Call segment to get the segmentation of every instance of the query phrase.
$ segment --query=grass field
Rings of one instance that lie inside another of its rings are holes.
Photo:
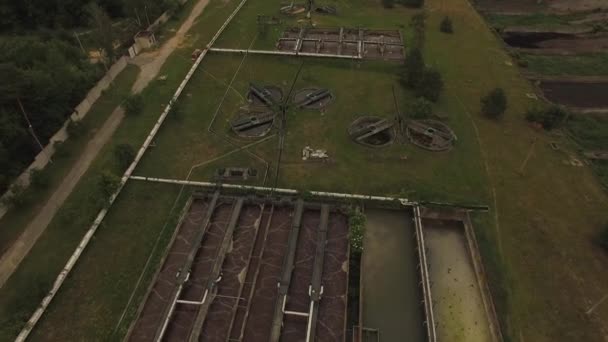
[[[580,13],[564,15],[559,15],[539,13],[534,13],[527,15],[509,15],[488,13],[485,16],[489,23],[495,28],[500,29],[511,26],[531,26],[548,28],[566,25],[571,25],[571,21],[583,19],[589,13]]]
[[[540,75],[557,76],[604,76],[608,75],[608,54],[591,54],[564,56],[556,55],[541,55],[521,54],[522,58],[527,64],[526,70]]]
[[[290,110],[287,115],[287,136],[278,185],[308,190],[327,190],[385,194],[405,194],[412,197],[489,204],[491,213],[474,217],[479,238],[506,336],[516,341],[602,341],[605,329],[602,322],[608,318],[608,306],[599,306],[591,316],[583,312],[603,296],[608,277],[604,271],[608,258],[592,241],[606,219],[607,197],[589,168],[568,166],[561,162],[575,152],[552,150],[547,143],[556,140],[566,148],[570,145],[565,138],[546,135],[529,128],[523,117],[526,109],[534,103],[524,95],[532,86],[521,77],[501,45],[466,0],[427,0],[428,15],[425,50],[426,61],[442,72],[447,87],[435,109],[446,114],[459,139],[453,152],[436,154],[419,150],[407,144],[396,144],[383,150],[371,150],[351,143],[346,134],[347,125],[358,115],[370,113],[388,117],[395,114],[391,90],[395,86],[399,107],[404,111],[413,96],[399,85],[400,64],[209,54],[183,93],[180,116],[168,119],[156,139],[156,145],[145,157],[135,173],[139,175],[206,180],[218,167],[252,165],[259,169],[270,163],[270,172],[276,170],[277,138],[272,138],[249,149],[256,157],[241,151],[207,164],[203,164],[249,143],[227,135],[227,121],[242,102],[248,82],[273,83],[287,90],[303,60],[304,64],[295,89],[313,84],[331,88],[337,99],[325,113]],[[124,189],[95,238],[36,329],[32,340],[116,340],[123,336],[170,236],[171,226],[189,190],[180,194],[178,187],[132,182]],[[189,57],[191,50],[207,42],[237,2],[213,0],[191,31],[190,39],[170,57],[160,74],[168,74],[166,82],[155,81],[144,92],[147,107],[141,116],[127,118],[18,271],[0,291],[0,340],[10,339],[32,311],[99,208],[88,200],[100,171],[114,167],[112,148],[123,141],[139,145],[191,64]],[[358,0],[338,3],[340,17],[313,17],[319,26],[341,25],[398,28],[409,38],[408,18],[417,11],[400,8],[383,9],[379,1]],[[279,33],[271,30],[261,37],[257,37],[255,15],[277,13],[276,3],[248,2],[217,43],[224,47],[268,46]],[[510,108],[501,121],[489,121],[479,114],[479,97],[497,85],[506,89]],[[300,159],[302,147],[326,148],[333,161],[322,164],[303,164]],[[446,14],[452,17],[455,33],[448,36],[439,32],[439,22]],[[160,243],[148,268],[143,268],[158,238]],[[135,298],[127,308],[127,301],[135,288]],[[529,154],[530,158],[522,172],[520,167]],[[217,117],[209,131],[209,124],[217,110]],[[135,287],[143,270],[143,283]]]

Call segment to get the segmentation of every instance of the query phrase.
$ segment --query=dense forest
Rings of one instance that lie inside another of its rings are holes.
[[[76,38],[75,31],[91,31],[93,46],[87,44],[86,49],[103,49],[111,61],[115,56],[114,46],[124,43],[117,40],[120,35],[113,33],[114,23],[128,22],[139,28],[147,26],[147,21],[141,17],[155,18],[164,11],[178,6],[176,0],[155,1],[151,0],[97,0],[93,2],[78,0],[0,0],[0,76],[2,80],[0,92],[0,193],[4,192],[13,179],[29,165],[40,149],[34,135],[39,138],[42,145],[46,145],[50,137],[58,130],[74,108],[103,74],[103,66],[90,63],[87,54]]]

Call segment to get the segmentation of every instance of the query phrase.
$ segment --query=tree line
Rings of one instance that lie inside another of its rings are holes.
[[[178,0],[96,0],[92,1],[72,0],[5,0],[0,3],[0,74],[2,78],[0,85],[0,193],[4,192],[12,181],[29,165],[54,133],[59,129],[88,91],[103,75],[104,67],[90,63],[87,54],[77,40],[74,31],[89,31],[95,41],[95,47],[104,51],[110,63],[114,58],[115,35],[113,31],[113,22],[128,20],[140,28],[144,28],[164,11],[177,8]]]
[[[91,1],[75,0],[4,0],[0,5],[0,32],[20,32],[44,29],[70,29],[88,27],[89,19],[87,7],[92,3],[96,4],[100,7],[113,19],[122,18],[131,18],[142,24],[148,21],[141,18],[144,17],[155,18],[166,10],[177,7],[177,0],[95,0]]]

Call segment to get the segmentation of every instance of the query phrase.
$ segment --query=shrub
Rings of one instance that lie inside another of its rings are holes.
[[[39,169],[32,169],[30,172],[30,183],[34,188],[41,189],[46,188],[49,186],[50,182],[50,178],[47,172],[44,171]]]
[[[423,71],[422,77],[418,85],[414,89],[415,94],[419,97],[423,97],[432,102],[437,102],[439,98],[441,92],[443,88],[443,81],[440,73],[436,70],[428,68]]]
[[[123,106],[127,115],[135,115],[140,114],[143,109],[144,104],[143,99],[143,97],[139,94],[135,94],[130,96],[124,101]]]
[[[3,203],[5,206],[18,208],[26,204],[27,200],[26,192],[24,187],[19,184],[15,184],[10,187],[11,194],[4,198]]]
[[[114,174],[108,171],[104,171],[101,175],[98,181],[99,192],[101,196],[104,203],[106,202],[118,187],[120,183],[120,178]]]
[[[495,88],[481,99],[481,109],[482,113],[488,117],[493,118],[497,118],[503,115],[506,110],[507,106],[507,99],[504,90],[501,88]]]
[[[123,171],[127,169],[133,161],[135,157],[135,152],[133,148],[130,144],[118,144],[114,149],[114,154],[115,158],[120,170]]]
[[[182,109],[181,102],[178,100],[171,102],[171,108],[168,114],[168,116],[178,121],[182,119],[183,110]]]
[[[393,8],[394,6],[394,0],[382,0],[382,3],[383,7],[388,8]]]
[[[451,19],[447,16],[445,16],[441,22],[440,25],[440,31],[444,33],[453,33],[453,27]]]
[[[357,208],[351,210],[349,214],[349,240],[352,252],[356,254],[360,254],[363,250],[363,241],[365,229],[365,225],[366,219],[363,213]]]
[[[432,113],[432,103],[425,98],[421,97],[415,100],[412,104],[410,111],[410,117],[414,119],[424,119],[429,117]]]
[[[82,123],[79,121],[70,120],[66,129],[67,132],[69,137],[76,138],[81,137],[85,134],[85,129]]]
[[[559,106],[552,106],[545,109],[533,108],[527,111],[526,116],[525,115],[527,121],[534,122],[541,124],[545,130],[551,130],[560,126],[564,121],[568,115],[566,110]]]
[[[54,143],[53,141],[53,146],[54,152],[53,157],[61,159],[61,158],[65,158],[70,156],[70,151],[67,149],[64,141],[55,141]]]

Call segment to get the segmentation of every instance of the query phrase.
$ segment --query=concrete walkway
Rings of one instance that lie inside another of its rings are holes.
[[[87,144],[79,159],[75,163],[59,186],[36,215],[28,224],[22,233],[8,250],[0,257],[0,288],[2,287],[28,253],[45,230],[53,218],[101,150],[104,145],[109,141],[124,118],[124,111],[121,107],[117,107],[91,140]],[[163,44],[161,48],[155,51],[143,54],[134,58],[131,62],[142,68],[132,88],[132,93],[139,93],[157,76],[160,69],[169,56],[183,40],[186,32],[190,29],[195,20],[203,11],[209,0],[199,0],[187,18],[173,37]]]

